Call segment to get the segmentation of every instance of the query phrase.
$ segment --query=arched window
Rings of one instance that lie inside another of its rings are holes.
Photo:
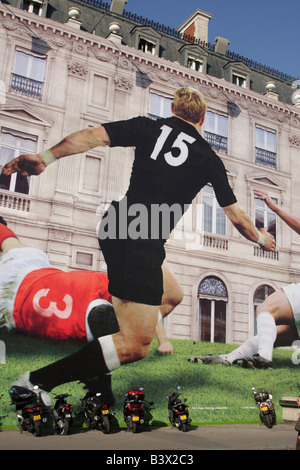
[[[254,310],[254,335],[256,335],[257,331],[256,313],[257,307],[259,304],[263,303],[265,299],[271,295],[275,290],[271,286],[267,285],[260,285],[255,291],[253,300]]]
[[[198,338],[200,341],[221,342],[226,342],[226,316],[227,300],[228,296],[226,287],[222,281],[218,278],[213,276],[209,276],[202,281],[199,287],[198,295],[199,301],[199,325]]]

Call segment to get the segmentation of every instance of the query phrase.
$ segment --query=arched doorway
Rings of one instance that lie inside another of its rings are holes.
[[[226,315],[228,296],[226,287],[222,280],[214,276],[207,276],[201,283],[198,291],[199,309],[198,338],[200,341],[219,342],[226,343]]]

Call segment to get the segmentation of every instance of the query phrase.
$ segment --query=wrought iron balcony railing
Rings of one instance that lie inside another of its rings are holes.
[[[256,163],[258,163],[272,168],[276,168],[276,153],[272,152],[256,147],[256,155],[255,159]]]
[[[227,137],[226,137],[209,132],[205,131],[205,138],[207,141],[215,151],[221,151],[219,152],[227,153],[227,144],[228,140]]]
[[[41,99],[43,82],[38,81],[22,76],[16,74],[12,74],[12,78],[10,88],[11,91],[30,97]]]

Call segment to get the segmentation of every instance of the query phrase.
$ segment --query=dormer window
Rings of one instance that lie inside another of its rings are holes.
[[[188,61],[187,64],[188,68],[189,68],[196,71],[203,72],[203,61],[195,58],[193,57],[188,57]]]
[[[156,47],[155,43],[149,41],[143,38],[140,38],[138,49],[146,53],[153,55],[155,55],[155,47]]]
[[[33,13],[40,16],[42,15],[42,8],[43,4],[42,0],[23,0],[23,10]]]
[[[190,45],[192,44],[185,44],[179,48],[178,51],[180,59],[180,63],[185,66],[195,71],[202,72],[206,73],[207,65],[207,59],[208,53],[200,45],[196,44]]]
[[[228,62],[224,67],[224,77],[227,81],[244,88],[250,88],[250,77],[251,69],[245,64],[241,62]]]
[[[161,34],[149,26],[136,26],[131,30],[132,40],[132,46],[141,51],[147,54],[155,56],[159,56],[160,46]]]
[[[233,73],[232,76],[232,83],[233,83],[244,88],[246,88],[246,77],[244,76]]]

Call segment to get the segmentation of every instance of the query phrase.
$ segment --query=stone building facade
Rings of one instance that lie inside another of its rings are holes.
[[[82,128],[138,115],[154,117],[169,115],[171,99],[176,89],[182,86],[191,86],[203,92],[209,106],[205,126],[201,132],[222,158],[239,203],[259,226],[268,226],[277,237],[277,253],[266,253],[258,246],[245,240],[225,218],[217,203],[210,186],[204,187],[166,245],[167,259],[184,290],[184,300],[165,321],[167,335],[171,338],[240,343],[255,332],[255,306],[280,285],[300,281],[300,239],[259,200],[254,197],[254,188],[264,189],[287,211],[297,215],[300,208],[299,176],[300,168],[300,116],[297,98],[290,80],[253,66],[225,53],[229,40],[217,38],[213,49],[207,46],[207,29],[210,15],[198,10],[182,26],[181,36],[160,30],[153,25],[143,24],[124,13],[124,0],[119,13],[118,1],[112,4],[66,1],[61,12],[58,7],[59,1],[29,1],[17,0],[0,4],[0,114],[1,142],[0,165],[21,153],[38,152],[55,144],[66,135]],[[105,271],[106,267],[97,242],[97,225],[108,201],[121,198],[127,188],[133,159],[133,149],[110,149],[98,148],[84,154],[64,159],[52,165],[39,177],[0,177],[0,212],[12,228],[26,243],[43,249],[54,266],[64,270],[88,269]],[[203,34],[197,42],[184,35],[186,29],[193,34],[200,28]],[[163,54],[169,44],[169,56]]]

